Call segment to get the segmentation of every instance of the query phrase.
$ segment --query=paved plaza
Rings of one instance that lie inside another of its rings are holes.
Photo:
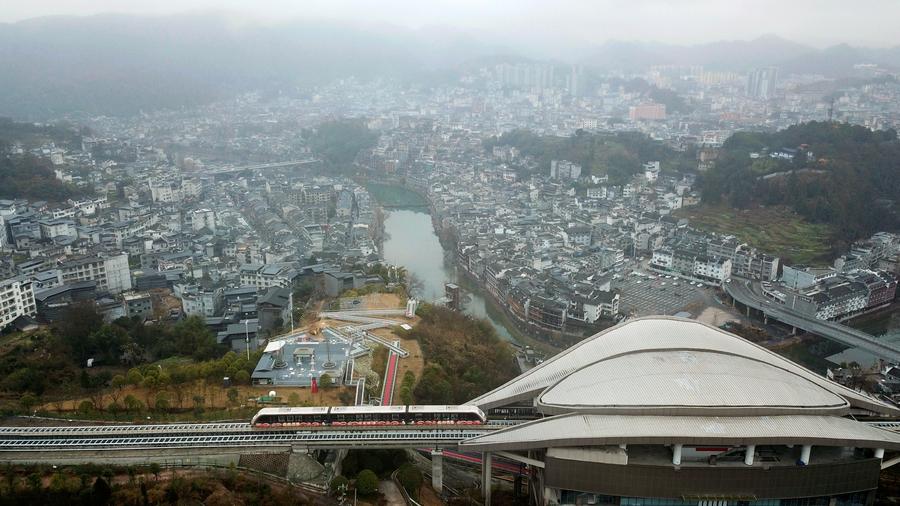
[[[620,310],[627,314],[633,311],[635,316],[660,315],[672,315],[696,303],[704,303],[706,299],[704,292],[705,288],[696,286],[685,280],[649,272],[650,278],[645,275],[639,275],[631,274],[613,282],[612,286],[620,290]]]

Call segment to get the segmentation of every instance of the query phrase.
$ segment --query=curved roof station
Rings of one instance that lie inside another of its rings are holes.
[[[611,504],[657,504],[660,499],[680,504],[700,504],[710,497],[720,504],[777,499],[818,498],[855,502],[873,497],[880,470],[900,460],[885,460],[885,451],[900,451],[900,434],[860,420],[900,418],[900,409],[864,393],[849,389],[745,339],[699,322],[673,317],[661,316],[630,320],[591,337],[471,402],[492,416],[508,416],[515,409],[534,414],[535,419],[463,441],[460,448],[483,452],[488,463],[494,453],[529,466],[542,487],[531,490],[535,501],[544,504],[593,504],[600,499]]]

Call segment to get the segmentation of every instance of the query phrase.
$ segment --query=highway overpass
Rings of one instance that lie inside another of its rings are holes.
[[[823,320],[798,312],[787,307],[762,295],[753,281],[741,278],[731,278],[730,282],[723,283],[722,287],[728,295],[737,302],[761,312],[767,317],[820,336],[846,345],[864,350],[878,357],[894,363],[900,363],[900,349],[897,345],[879,340],[866,333],[835,322]]]

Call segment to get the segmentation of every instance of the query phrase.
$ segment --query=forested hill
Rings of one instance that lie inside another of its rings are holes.
[[[737,132],[724,143],[714,167],[699,178],[704,201],[710,204],[727,204],[737,208],[750,208],[761,205],[786,205],[810,221],[832,225],[837,241],[851,241],[879,230],[894,230],[900,227],[898,216],[898,199],[900,195],[900,143],[894,130],[872,131],[865,127],[833,122],[808,122],[773,133]]]
[[[62,202],[70,198],[79,197],[91,193],[89,189],[75,187],[56,178],[52,165],[48,159],[30,154],[30,149],[52,144],[58,147],[74,148],[80,146],[82,132],[74,128],[15,122],[5,118],[0,118],[0,198],[8,199],[21,198]],[[9,155],[9,149],[17,144],[25,150],[25,155]]]
[[[620,132],[613,134],[600,133],[594,134],[579,130],[576,134],[569,137],[541,136],[527,130],[514,130],[484,141],[483,145],[489,153],[494,146],[515,146],[523,155],[533,157],[537,162],[536,170],[545,174],[549,174],[551,160],[569,160],[582,166],[582,175],[609,175],[609,181],[614,184],[624,184],[641,169],[641,164],[648,161],[659,160],[664,171],[691,171],[696,169],[695,155],[691,152],[679,152],[659,141],[653,140],[644,134],[636,132]]]

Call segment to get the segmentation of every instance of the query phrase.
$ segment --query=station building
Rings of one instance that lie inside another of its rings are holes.
[[[881,470],[900,461],[900,434],[890,431],[882,421],[900,416],[899,410],[863,393],[848,389],[746,340],[700,322],[672,317],[651,317],[631,320],[587,339],[472,402],[495,419],[533,414],[537,419],[466,440],[459,448],[482,453],[486,501],[489,505],[491,461],[498,456],[527,464],[531,497],[536,504],[572,504],[646,506],[714,505],[719,506],[835,506],[872,504]]]

